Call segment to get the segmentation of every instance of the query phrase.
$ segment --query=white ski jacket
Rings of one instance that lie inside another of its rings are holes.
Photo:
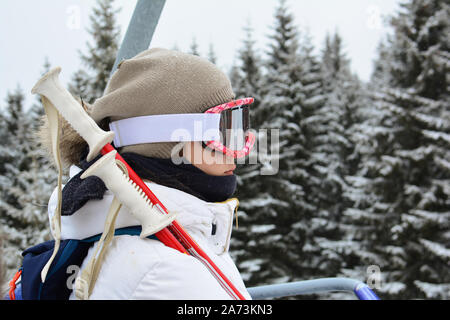
[[[138,236],[122,235],[115,236],[106,252],[97,280],[90,299],[114,300],[121,299],[204,300],[230,299],[230,297],[202,263],[195,258],[179,252],[166,246],[159,241],[150,239],[142,239]],[[222,203],[209,203],[184,192],[153,183],[148,183],[149,187],[169,211],[177,212],[177,220],[241,293],[247,300],[251,298],[233,261],[228,253],[234,213],[238,205],[238,199],[230,199]],[[61,239],[84,239],[102,233],[107,213],[114,195],[108,190],[102,200],[91,200],[73,215],[61,217]],[[140,224],[123,206],[117,217],[115,227],[116,229]],[[51,219],[57,203],[56,189],[50,198],[48,210]],[[81,272],[93,254],[95,244],[90,250],[81,267]],[[70,178],[80,172],[79,168],[71,166]],[[216,227],[215,234],[212,233],[213,223]],[[76,299],[73,292],[70,299]]]

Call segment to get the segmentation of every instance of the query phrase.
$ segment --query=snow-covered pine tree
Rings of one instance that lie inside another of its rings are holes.
[[[269,133],[267,139],[268,145],[267,160],[261,159],[263,169],[270,168],[272,163],[275,174],[259,176],[252,188],[254,201],[247,201],[243,209],[252,222],[249,227],[251,239],[246,245],[247,254],[246,261],[239,263],[239,267],[251,274],[246,283],[253,285],[304,279],[311,270],[302,269],[303,250],[308,237],[304,219],[312,215],[314,209],[306,202],[304,186],[307,179],[307,172],[301,165],[307,162],[308,155],[305,149],[305,134],[300,124],[304,110],[302,104],[308,97],[302,95],[303,85],[300,78],[302,74],[302,64],[300,63],[298,35],[293,16],[289,11],[285,1],[281,1],[275,13],[273,33],[270,37],[271,41],[264,67],[263,80],[259,89],[261,100],[252,119],[256,119],[258,129],[267,129]],[[271,136],[271,130],[279,130],[279,145]],[[259,152],[265,149],[259,144]]]
[[[214,64],[217,64],[218,60],[214,47],[214,46],[211,42],[209,45],[208,58],[208,60]]]
[[[288,251],[297,252],[297,256],[292,262],[297,280],[315,278],[325,276],[330,276],[335,268],[332,267],[336,254],[329,254],[329,248],[322,248],[320,244],[326,235],[324,231],[328,230],[331,222],[319,211],[322,192],[321,188],[322,182],[321,177],[315,170],[316,160],[312,157],[313,145],[313,140],[316,134],[315,123],[317,119],[316,115],[325,102],[320,63],[315,55],[310,35],[307,30],[302,30],[299,39],[299,46],[296,58],[296,80],[292,79],[293,107],[286,115],[289,125],[293,130],[288,143],[292,153],[289,158],[287,169],[289,173],[285,178],[288,182],[301,186],[303,194],[301,197],[293,197],[292,202],[296,214],[292,218],[290,231],[284,240],[288,243]]]
[[[7,286],[7,279],[6,275],[7,271],[6,259],[4,255],[4,249],[6,236],[4,228],[0,227],[0,295],[6,294]],[[6,123],[4,112],[0,112],[0,141],[6,141],[7,136]],[[4,176],[5,171],[4,167],[5,161],[0,155],[0,176]],[[2,183],[0,183],[0,191],[4,188]],[[0,143],[0,148],[2,146]],[[1,208],[1,203],[0,206]]]
[[[231,251],[239,266],[242,275],[245,280],[249,279],[254,271],[258,269],[260,260],[257,256],[252,254],[252,249],[248,248],[256,243],[252,242],[252,227],[257,219],[257,215],[253,214],[255,204],[264,202],[260,193],[264,191],[260,183],[261,179],[260,172],[261,164],[257,162],[257,155],[259,144],[257,140],[255,147],[252,151],[251,155],[245,159],[245,163],[238,162],[236,173],[238,180],[238,184],[236,196],[240,199],[240,204],[238,213],[239,219],[239,226],[234,232],[233,238],[231,244],[233,249]],[[253,32],[251,27],[247,26],[244,30],[245,37],[242,46],[239,50],[237,56],[237,63],[234,63],[230,71],[230,79],[237,98],[252,97],[256,99],[250,107],[250,124],[256,135],[258,135],[259,124],[255,116],[258,112],[258,108],[261,102],[260,87],[262,76],[263,61],[257,53],[255,40],[253,38]]]
[[[314,151],[313,156],[315,170],[319,174],[321,182],[320,189],[317,193],[319,197],[320,208],[330,221],[337,222],[342,210],[342,192],[345,187],[343,178],[346,174],[346,151],[352,147],[346,134],[348,127],[346,121],[348,117],[355,110],[350,110],[351,106],[348,100],[347,91],[353,78],[350,72],[350,64],[343,51],[342,39],[337,32],[331,37],[327,35],[322,56],[323,89],[326,96],[326,101],[314,114],[314,121],[309,123],[314,129],[312,143]]]
[[[91,25],[88,31],[92,38],[92,42],[86,42],[88,50],[86,54],[80,52],[80,56],[83,63],[87,69],[81,69],[73,75],[68,89],[77,97],[82,97],[85,102],[92,103],[98,98],[102,96],[108,82],[111,71],[115,62],[119,45],[121,31],[117,23],[116,15],[121,9],[114,9],[114,0],[97,0],[90,17],[90,21]]]
[[[350,72],[350,62],[346,57],[343,49],[342,40],[337,32],[332,37],[327,35],[322,53],[320,69],[315,75],[319,74],[320,80],[316,80],[313,87],[317,91],[313,98],[314,106],[304,104],[307,110],[302,121],[302,126],[307,133],[307,147],[310,153],[310,160],[308,186],[308,203],[316,208],[315,215],[305,222],[309,230],[313,230],[314,236],[310,245],[311,258],[319,259],[320,263],[305,262],[316,269],[317,276],[337,276],[345,264],[346,254],[350,249],[344,236],[347,230],[351,230],[353,226],[343,225],[343,212],[349,204],[344,197],[347,187],[344,177],[354,171],[357,159],[355,154],[350,132],[357,121],[358,109],[362,102],[362,94],[360,81]],[[307,55],[311,56],[312,47],[304,49]],[[305,43],[311,42],[306,39]]]
[[[6,275],[6,267],[4,259],[3,249],[3,245],[4,239],[3,230],[0,229],[0,295],[3,296],[6,294],[6,289],[5,289],[7,284]]]
[[[89,92],[91,92],[91,81],[89,74],[85,71],[81,69],[80,69],[72,75],[71,81],[68,86],[68,89],[74,97],[81,100],[81,99],[86,100],[86,96],[89,101]]]
[[[46,212],[46,207],[52,188],[48,181],[52,179],[48,171],[43,165],[42,155],[34,138],[35,119],[31,110],[24,110],[24,95],[19,86],[14,92],[7,95],[7,106],[3,120],[4,124],[3,129],[7,138],[2,140],[0,147],[1,160],[0,165],[1,178],[0,187],[1,196],[0,201],[0,227],[5,238],[4,251],[5,262],[7,269],[7,279],[20,267],[21,259],[21,252],[26,248],[49,239],[48,218]]]
[[[436,0],[412,0],[402,4],[402,10],[390,21],[395,32],[381,48],[380,58],[377,62],[373,81],[376,112],[367,121],[358,148],[362,157],[358,175],[353,181],[354,186],[359,185],[362,196],[352,215],[365,229],[360,235],[365,245],[366,256],[361,258],[366,263],[379,265],[384,279],[379,290],[383,298],[425,298],[448,299],[450,290],[450,238],[449,227],[450,215],[449,188],[450,176],[449,171],[450,147],[449,72],[450,60],[448,35],[449,31],[450,7],[444,2]]]
[[[258,117],[258,112],[262,97],[260,93],[261,82],[264,75],[263,65],[263,61],[256,47],[256,42],[253,36],[253,29],[249,24],[243,29],[245,36],[242,47],[238,52],[238,59],[239,63],[236,67],[237,74],[231,76],[233,88],[238,98],[249,97],[253,97],[255,100],[250,109],[251,126],[256,129],[263,125],[264,119]]]
[[[192,40],[188,53],[193,55],[200,56],[199,47],[197,41],[195,37],[193,37]]]

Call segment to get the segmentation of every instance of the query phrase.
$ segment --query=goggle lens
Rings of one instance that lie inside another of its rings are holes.
[[[224,110],[221,114],[220,123],[221,143],[227,148],[234,150],[240,150],[245,147],[246,139],[246,131],[250,129],[249,114],[249,108],[248,104],[243,106],[239,106],[231,109]]]
[[[255,143],[255,135],[250,132],[249,105],[254,102],[254,98],[246,98],[237,100],[218,106],[212,108],[206,111],[206,113],[220,113],[220,141],[213,141],[203,142],[203,146],[215,150],[219,151],[231,157],[238,158],[242,158],[249,154]]]

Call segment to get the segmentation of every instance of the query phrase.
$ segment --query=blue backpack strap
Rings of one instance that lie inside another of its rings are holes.
[[[139,236],[142,230],[143,229],[139,226],[134,226],[136,227],[128,227],[117,229],[115,231],[115,236],[126,235],[128,235]],[[95,242],[99,240],[101,236],[100,234],[82,240],[80,241],[87,242]],[[147,237],[149,239],[158,240],[158,239],[155,235],[151,235]]]
[[[24,300],[39,300],[43,299],[58,300],[63,300],[68,299],[72,291],[67,284],[67,280],[70,275],[67,271],[69,266],[80,266],[92,244],[78,240],[62,240],[60,248],[50,268],[44,283],[41,282],[41,271],[53,253],[54,241],[48,241],[26,250],[23,254],[23,269],[21,285],[22,285],[22,296]]]
[[[93,244],[100,239],[101,234],[81,240],[65,240],[61,241],[60,248],[48,272],[45,283],[41,283],[41,271],[52,254],[54,245],[54,241],[48,241],[37,245],[26,250],[22,253],[23,257],[22,273],[20,286],[16,287],[16,301],[20,298],[24,300],[67,300],[72,292],[72,289],[69,285],[70,277],[73,277],[75,271],[70,271],[69,266],[75,266],[80,267]],[[141,232],[141,226],[129,227],[115,230],[115,235],[128,235],[139,236]],[[157,240],[157,238],[153,235],[146,238]]]

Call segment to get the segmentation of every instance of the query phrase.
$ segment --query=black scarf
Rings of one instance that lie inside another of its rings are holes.
[[[183,191],[203,200],[209,202],[219,202],[227,200],[234,194],[237,183],[235,175],[225,176],[213,176],[205,173],[191,164],[183,164],[177,165],[173,163],[171,159],[162,159],[146,157],[132,153],[125,153],[121,155],[134,171],[143,179],[147,179],[158,184]],[[106,191],[106,187],[101,179],[93,176],[87,178],[83,180],[80,177],[84,171],[92,165],[99,157],[89,162],[85,160],[81,161],[80,164],[82,171],[73,177],[65,186],[62,191],[62,215],[71,215],[82,207],[84,204],[93,199],[100,200]]]

